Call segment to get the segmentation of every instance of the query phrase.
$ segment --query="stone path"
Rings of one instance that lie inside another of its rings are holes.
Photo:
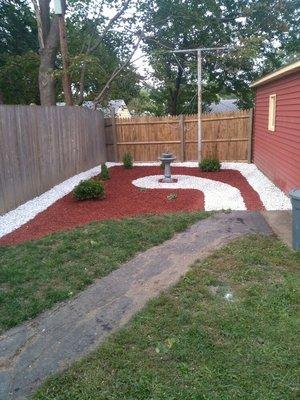
[[[32,320],[6,332],[0,338],[0,399],[22,399],[29,395],[51,374],[62,370],[75,361],[97,347],[109,334],[122,326],[152,298],[178,281],[195,261],[200,260],[238,236],[254,233],[271,234],[271,230],[259,212],[237,211],[230,213],[221,213],[197,223],[184,232],[164,243],[138,255],[107,276],[97,281],[70,301],[62,303]]]

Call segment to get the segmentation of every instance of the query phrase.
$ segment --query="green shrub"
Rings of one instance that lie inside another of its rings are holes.
[[[160,167],[163,171],[165,167],[165,166],[164,162],[161,162]]]
[[[76,199],[78,200],[99,199],[103,199],[105,195],[105,191],[103,185],[99,182],[96,181],[92,179],[82,181],[74,188],[73,193]]]
[[[123,156],[123,164],[124,168],[129,169],[133,168],[133,158],[131,154],[129,153],[125,153]]]
[[[100,179],[103,180],[107,180],[111,177],[109,177],[109,172],[108,168],[105,163],[103,163],[101,164],[101,168]]]
[[[199,167],[202,171],[207,172],[211,172],[218,171],[221,169],[221,165],[218,159],[214,158],[205,158],[207,159],[203,159],[200,163],[199,161]]]

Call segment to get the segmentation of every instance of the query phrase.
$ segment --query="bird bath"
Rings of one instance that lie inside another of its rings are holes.
[[[164,183],[174,183],[178,181],[177,179],[171,177],[171,162],[173,162],[176,158],[172,153],[166,152],[167,153],[163,153],[161,157],[159,157],[159,159],[164,165],[164,178],[160,179],[159,178],[159,182]]]

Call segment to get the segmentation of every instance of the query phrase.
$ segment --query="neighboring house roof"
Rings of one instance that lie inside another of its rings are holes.
[[[209,112],[212,113],[231,112],[238,111],[238,107],[236,103],[236,99],[221,99],[219,103],[212,103],[209,107]]]
[[[290,74],[292,73],[300,70],[300,60],[296,61],[283,67],[271,73],[270,73],[259,79],[250,84],[250,87],[256,87],[274,80]]]

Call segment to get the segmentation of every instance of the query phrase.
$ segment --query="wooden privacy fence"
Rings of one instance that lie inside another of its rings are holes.
[[[6,106],[0,106],[0,214],[1,214],[38,195],[73,175],[88,169],[106,160],[106,155],[104,131],[104,119],[102,113],[78,107]]]
[[[163,151],[169,150],[175,154],[178,160],[184,161],[189,160],[197,160],[197,115],[181,115],[179,116],[153,117],[145,117],[118,119],[113,117],[105,119],[105,125],[107,156],[109,161],[121,161],[124,153],[128,152],[132,154],[135,161],[156,161]],[[251,157],[252,115],[252,110],[235,112],[212,114],[204,114],[202,118],[202,158],[211,157],[216,157],[223,161],[250,161]]]

